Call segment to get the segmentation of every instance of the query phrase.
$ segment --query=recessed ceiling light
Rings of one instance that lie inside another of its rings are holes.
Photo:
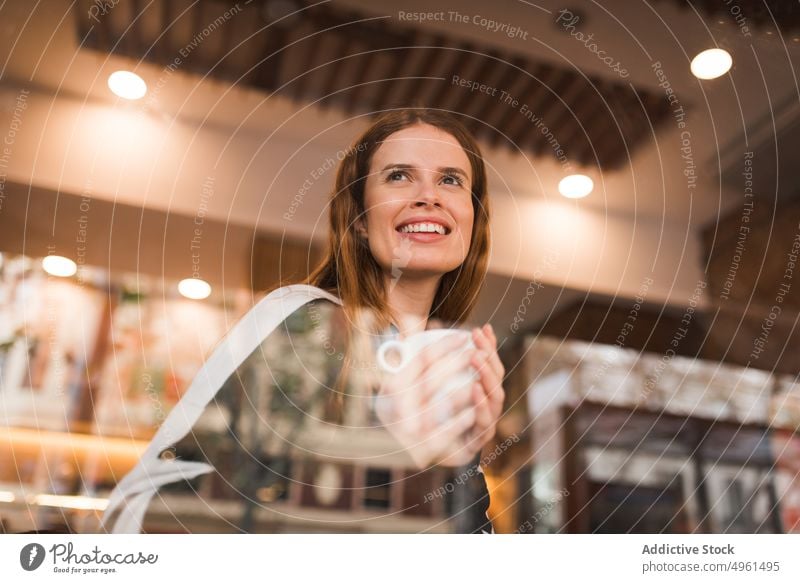
[[[120,70],[113,73],[109,76],[108,85],[112,92],[120,97],[131,100],[139,99],[145,95],[147,91],[147,87],[145,82],[141,77],[134,73],[129,71]]]
[[[77,266],[75,262],[68,258],[61,256],[52,255],[45,257],[42,261],[42,268],[50,275],[61,277],[69,277],[75,274],[77,270]]]
[[[721,76],[728,72],[732,65],[732,57],[728,52],[722,49],[715,48],[703,51],[694,57],[690,64],[691,71],[698,79],[713,79]]]
[[[579,174],[575,174],[566,177],[561,180],[558,185],[558,189],[561,194],[568,198],[581,198],[587,196],[593,189],[593,182],[591,178],[585,175]]]
[[[178,287],[180,294],[189,299],[194,299],[198,300],[207,298],[211,292],[211,286],[203,280],[198,278],[187,278],[179,282]]]

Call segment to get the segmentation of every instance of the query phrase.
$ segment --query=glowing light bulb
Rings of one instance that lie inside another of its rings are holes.
[[[120,70],[113,73],[109,76],[108,85],[112,92],[120,97],[130,100],[135,100],[139,99],[145,95],[147,91],[147,86],[144,80],[138,75],[129,71]]]
[[[691,71],[697,78],[706,80],[720,77],[729,71],[732,65],[732,57],[728,52],[722,49],[715,48],[703,51],[694,57],[690,64]]]
[[[581,198],[586,196],[593,191],[593,182],[591,178],[585,175],[579,174],[574,174],[564,178],[559,182],[558,189],[561,194],[568,198]]]
[[[54,276],[63,277],[69,277],[73,275],[77,272],[77,266],[75,262],[68,258],[61,256],[51,255],[46,257],[42,261],[42,266],[46,273]]]
[[[199,278],[188,278],[180,281],[178,285],[178,289],[180,294],[189,299],[194,299],[198,300],[207,298],[211,292],[211,285]]]

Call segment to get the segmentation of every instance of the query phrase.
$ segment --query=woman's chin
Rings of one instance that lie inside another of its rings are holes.
[[[435,277],[439,278],[451,271],[457,268],[461,264],[457,263],[452,265],[444,265],[439,262],[427,264],[421,263],[402,267],[394,266],[387,274],[391,280],[397,280],[402,278],[410,280],[422,279],[426,279]]]

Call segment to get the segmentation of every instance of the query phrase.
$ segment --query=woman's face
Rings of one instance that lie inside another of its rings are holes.
[[[362,234],[367,236],[371,252],[386,274],[393,278],[437,275],[441,276],[462,264],[469,251],[474,218],[471,193],[472,175],[469,159],[458,141],[449,133],[427,124],[417,124],[390,135],[374,152],[365,186],[365,217],[360,219],[357,227]]]

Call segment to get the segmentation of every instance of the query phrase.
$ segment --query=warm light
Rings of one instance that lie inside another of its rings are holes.
[[[186,298],[199,300],[207,298],[211,292],[211,287],[208,283],[201,279],[195,278],[187,278],[179,282],[178,287],[179,292]]]
[[[109,76],[108,85],[112,92],[120,97],[131,100],[139,99],[145,95],[147,91],[147,86],[143,79],[134,73],[120,70],[113,73]]]
[[[101,511],[105,510],[109,503],[108,499],[82,496],[71,496],[59,495],[39,494],[34,497],[34,503],[41,506],[45,506],[85,510],[96,510]]]
[[[694,57],[691,63],[691,71],[698,79],[713,79],[721,76],[728,72],[732,65],[732,57],[726,50],[715,48],[703,51]]]
[[[8,491],[0,491],[0,502],[14,502],[15,498],[15,496],[12,492]]]
[[[77,270],[77,266],[75,262],[63,256],[51,255],[46,257],[42,261],[43,270],[51,275],[61,277],[69,277],[75,274]]]
[[[587,196],[593,189],[593,180],[586,175],[576,174],[565,177],[559,182],[558,189],[561,194],[568,198],[581,198]]]

